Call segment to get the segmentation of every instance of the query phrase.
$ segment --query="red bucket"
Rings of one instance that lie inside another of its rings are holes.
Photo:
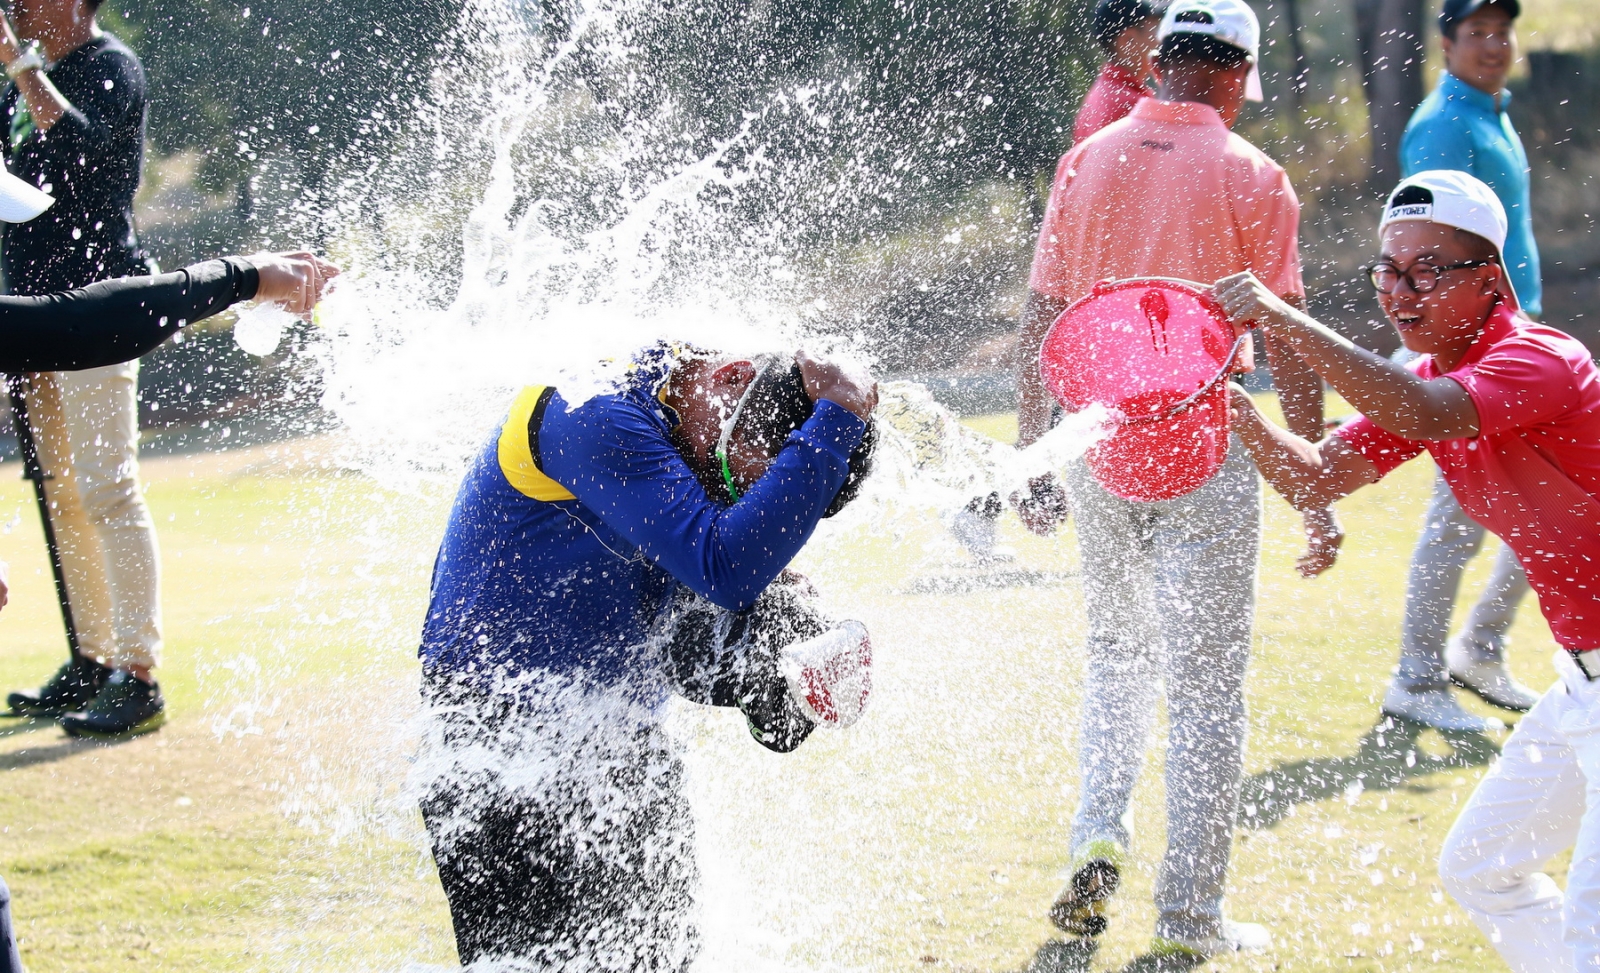
[[[1147,502],[1177,498],[1200,488],[1220,467],[1227,453],[1229,425],[1226,382],[1217,381],[1235,348],[1235,334],[1226,314],[1201,284],[1165,278],[1135,278],[1097,283],[1091,293],[1064,311],[1052,326],[1042,346],[1040,366],[1043,382],[1065,409],[1076,412],[1095,403],[1111,408],[1118,424],[1112,433],[1087,452],[1087,462],[1096,480],[1110,492],[1124,499]],[[1253,356],[1246,342],[1238,357],[1247,371]],[[1169,418],[1164,414],[1204,389],[1204,393]]]

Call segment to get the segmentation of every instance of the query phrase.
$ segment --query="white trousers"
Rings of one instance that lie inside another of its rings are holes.
[[[82,654],[114,668],[157,665],[161,643],[158,551],[154,527],[138,483],[137,362],[75,372],[40,373],[29,376],[28,408],[42,467],[47,477],[46,493]]]
[[[1079,760],[1083,783],[1071,831],[1074,854],[1096,839],[1111,839],[1126,849],[1130,838],[1128,815],[1132,794],[1146,756],[1157,701],[1164,687],[1170,724],[1166,766],[1167,845],[1156,882],[1157,936],[1182,941],[1204,941],[1221,935],[1223,898],[1238,798],[1247,722],[1243,687],[1250,651],[1261,512],[1261,486],[1252,460],[1235,437],[1223,466],[1207,484],[1181,498],[1147,504],[1121,500],[1097,484],[1082,459],[1068,466],[1065,477],[1077,522],[1089,626]]]
[[[1560,973],[1600,971],[1600,681],[1588,682],[1564,651],[1555,660],[1561,678],[1520,722],[1505,744],[1500,759],[1476,789],[1449,833],[1440,856],[1440,874],[1446,888],[1468,912],[1515,973]],[[1565,892],[1541,870],[1552,857],[1571,847],[1573,854]]]

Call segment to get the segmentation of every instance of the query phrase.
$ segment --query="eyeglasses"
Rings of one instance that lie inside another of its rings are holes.
[[[740,498],[740,493],[735,484],[731,471],[728,458],[728,448],[731,437],[753,392],[771,365],[770,361],[759,368],[722,427],[715,454],[719,463],[723,480],[733,501],[737,502]]]
[[[1403,272],[1391,262],[1379,262],[1367,268],[1370,281],[1375,290],[1383,294],[1393,294],[1403,277],[1413,292],[1420,294],[1430,293],[1436,289],[1443,274],[1455,270],[1473,268],[1498,263],[1497,258],[1482,259],[1441,266],[1423,262],[1416,263]]]

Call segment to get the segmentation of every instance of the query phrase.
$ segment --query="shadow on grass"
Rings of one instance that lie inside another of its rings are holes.
[[[1119,973],[1182,973],[1197,968],[1208,961],[1198,956],[1158,956],[1151,954],[1145,954],[1136,957],[1120,969]]]
[[[55,727],[56,723],[51,719],[16,716],[9,714],[0,714],[0,739]]]
[[[1097,941],[1089,938],[1064,940],[1060,939],[1049,940],[1042,944],[1028,963],[1019,973],[1087,973],[1091,968],[1091,963],[1098,946]]]
[[[1028,963],[1019,973],[1089,973],[1098,945],[1095,940],[1086,938],[1069,940],[1053,939],[1042,944]],[[1197,956],[1158,956],[1147,954],[1136,957],[1122,967],[1119,973],[1179,973],[1195,968],[1206,961]]]
[[[7,753],[0,753],[0,772],[15,770],[68,758],[81,752],[118,746],[129,741],[125,740],[99,740],[66,737],[48,745],[21,749]]]
[[[1059,587],[1070,583],[1076,576],[1076,572],[1056,572],[1021,569],[1006,569],[978,573],[927,576],[910,581],[899,593],[909,595],[944,594],[960,594],[1017,588]]]
[[[1393,790],[1411,779],[1451,769],[1485,765],[1500,752],[1494,742],[1480,733],[1441,733],[1453,752],[1443,757],[1423,751],[1417,743],[1424,726],[1386,715],[1360,739],[1356,753],[1347,756],[1309,759],[1286,764],[1249,777],[1242,788],[1237,824],[1244,829],[1270,828],[1280,822],[1296,804],[1322,800],[1346,792],[1357,785],[1363,790]]]

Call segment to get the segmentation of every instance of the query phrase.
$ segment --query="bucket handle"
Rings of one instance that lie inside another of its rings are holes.
[[[1194,392],[1182,400],[1158,412],[1143,415],[1123,417],[1122,423],[1126,425],[1139,425],[1170,420],[1190,409],[1228,379],[1234,362],[1245,343],[1249,340],[1255,323],[1250,321],[1250,326],[1238,336],[1218,372]]]

